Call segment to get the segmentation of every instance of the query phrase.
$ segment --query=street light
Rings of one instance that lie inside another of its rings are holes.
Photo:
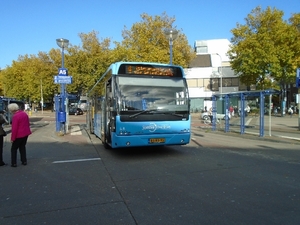
[[[43,97],[43,83],[41,78],[40,80],[41,94],[41,105],[42,115],[43,113],[43,108],[44,104]]]
[[[222,80],[223,76],[222,71],[223,67],[222,66],[222,58],[220,54],[218,53],[212,53],[212,55],[216,55],[220,57],[220,100],[222,100],[222,95],[223,91],[222,93],[222,88],[223,84],[222,86]]]
[[[61,132],[63,129],[63,133],[65,133],[66,129],[65,125],[64,127],[64,122],[58,120],[59,115],[63,114],[64,116],[66,112],[66,85],[65,83],[61,83],[61,106],[62,112],[59,112],[56,110],[57,112],[56,123],[56,131],[58,131],[58,128]],[[58,46],[62,49],[61,53],[62,57],[62,68],[64,68],[64,48],[67,48],[69,43],[69,40],[61,38],[57,39],[56,38],[56,42]],[[60,113],[62,114],[58,114]]]
[[[64,48],[68,47],[69,43],[69,40],[61,38],[60,39],[56,39],[56,42],[59,47],[62,48],[62,68],[64,68]]]
[[[169,41],[170,51],[170,63],[168,64],[172,65],[172,52],[173,40],[175,40],[177,38],[178,32],[176,29],[170,28],[168,28],[164,30],[165,35]]]

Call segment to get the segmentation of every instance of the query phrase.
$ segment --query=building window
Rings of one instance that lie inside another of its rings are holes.
[[[239,86],[239,79],[237,78],[232,78],[232,86],[237,87]]]
[[[219,89],[220,83],[219,82],[219,78],[211,78],[211,90],[214,91],[218,91]]]
[[[198,87],[197,80],[198,79],[188,79],[187,82],[188,86],[191,87]]]
[[[207,46],[198,46],[200,47],[196,47],[196,53],[199,54],[208,53],[208,49]]]
[[[202,78],[197,80],[198,81],[198,85],[196,86],[200,87],[204,87],[204,81],[203,80],[205,79]]]
[[[205,92],[206,91],[210,91],[211,89],[211,85],[210,80],[208,77],[207,79],[203,79],[203,84]]]
[[[223,78],[222,81],[222,86],[227,87],[232,87],[232,79],[230,78]]]

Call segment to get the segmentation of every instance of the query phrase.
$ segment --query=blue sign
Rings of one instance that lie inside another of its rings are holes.
[[[54,83],[57,84],[71,84],[72,82],[72,76],[54,76]]]
[[[300,68],[297,68],[296,75],[296,87],[299,88],[300,86]]]
[[[68,74],[68,70],[65,68],[59,68],[58,73],[59,76],[67,76]]]

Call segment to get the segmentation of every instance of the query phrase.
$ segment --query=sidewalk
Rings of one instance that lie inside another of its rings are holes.
[[[32,112],[28,114],[31,126],[31,128],[32,132],[36,132],[39,128],[44,126],[48,126],[50,131],[48,137],[50,137],[54,140],[61,142],[74,143],[87,143],[88,139],[88,135],[85,129],[86,118],[85,115],[75,116],[69,116],[69,124],[67,133],[61,136],[57,134],[56,129],[56,121],[55,112],[49,111],[40,111],[36,112]],[[8,134],[7,140],[10,140],[11,126],[12,125],[6,125],[4,128]]]
[[[229,122],[229,132],[225,132],[225,120],[221,120],[221,123],[217,125],[217,132],[221,134],[225,134],[229,136],[240,137],[252,137],[256,138],[258,137],[261,139],[279,141],[300,141],[300,132],[298,129],[298,115],[296,114],[291,117],[287,115],[283,117],[271,116],[271,121],[268,115],[264,115],[264,136],[260,137],[260,117],[251,116],[245,117],[245,133],[241,135],[240,117],[233,117]],[[88,135],[85,129],[86,118],[84,114],[83,116],[69,116],[69,128],[68,133],[61,137],[58,137],[58,140],[63,141],[71,142],[86,141]],[[53,129],[53,133],[55,133],[55,112],[48,111],[40,112],[34,112],[29,116],[31,123],[35,126],[41,125],[41,123],[52,123]],[[207,125],[200,119],[200,113],[191,113],[192,119],[191,123],[192,129],[194,133],[206,131],[212,131],[212,127],[211,124]]]
[[[259,138],[264,138],[270,140],[278,140],[278,138],[287,141],[291,140],[300,141],[300,132],[298,129],[298,115],[294,115],[291,117],[287,115],[283,117],[271,116],[271,119],[267,114],[264,117],[264,131],[263,129],[264,136]],[[234,117],[230,119],[229,124],[229,130],[226,134],[230,135],[231,134],[240,134],[241,138],[244,134],[256,136],[254,137],[259,137],[260,133],[260,117],[250,116],[245,117],[245,133],[241,135],[240,117]],[[198,130],[199,128],[202,130],[212,130],[212,124],[208,125],[204,124],[200,117],[201,113],[192,113],[192,128]],[[221,124],[217,124],[217,132],[225,133],[225,120],[221,120]]]

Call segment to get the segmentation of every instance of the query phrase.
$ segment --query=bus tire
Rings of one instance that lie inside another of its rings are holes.
[[[103,144],[104,148],[109,150],[110,148],[111,150],[111,146],[109,145],[105,142],[103,142]]]

